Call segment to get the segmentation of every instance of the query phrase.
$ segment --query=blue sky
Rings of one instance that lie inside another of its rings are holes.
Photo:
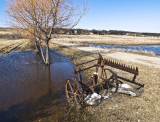
[[[7,18],[7,16],[5,12],[6,7],[6,3],[5,0],[0,0],[0,27],[4,27],[8,26],[6,22]]]
[[[93,29],[104,30],[102,29],[109,30],[124,30],[128,31],[145,32],[155,32],[160,33],[160,0],[87,0],[88,2],[88,10],[86,15],[82,18],[80,22],[75,28]],[[3,27],[7,26],[6,22],[7,16],[4,11],[5,11],[6,4],[5,0],[0,0],[0,26]],[[80,1],[82,0],[77,0]]]

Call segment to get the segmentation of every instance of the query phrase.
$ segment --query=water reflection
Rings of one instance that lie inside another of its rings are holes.
[[[52,50],[51,53],[51,63],[50,67],[46,67],[41,60],[39,56],[35,53],[31,51],[13,52],[0,58],[0,121],[31,121],[36,120],[40,118],[44,118],[48,116],[52,116],[56,121],[64,116],[64,108],[67,111],[64,98],[65,98],[64,85],[67,78],[72,76],[76,77],[73,72],[73,65],[70,61],[70,59],[62,55],[57,52]]]

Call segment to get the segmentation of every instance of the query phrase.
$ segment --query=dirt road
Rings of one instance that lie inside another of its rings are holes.
[[[83,51],[87,51],[95,53],[101,53],[102,55],[110,57],[115,59],[120,60],[127,62],[131,62],[145,65],[156,68],[159,68],[160,70],[160,57],[149,56],[143,55],[135,54],[124,52],[117,51],[113,50],[100,48],[94,47],[84,46],[80,44],[70,43],[65,42],[57,41],[52,40],[51,42],[57,44],[58,44],[69,47],[78,49]]]

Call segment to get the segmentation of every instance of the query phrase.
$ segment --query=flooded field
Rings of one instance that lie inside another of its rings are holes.
[[[70,61],[70,58],[68,58],[55,51],[51,50],[51,63],[50,67],[46,67],[40,59],[40,58],[35,52],[29,51],[18,52],[14,51],[9,54],[0,57],[0,121],[4,122],[13,121],[11,122],[18,121],[39,121],[42,119],[49,118],[53,121],[62,121],[67,119],[68,121],[73,120],[77,116],[73,113],[70,117],[65,115],[69,109],[66,102],[65,97],[65,92],[64,87],[66,79],[71,76],[76,77],[73,72],[73,65]]]
[[[160,45],[144,45],[134,46],[136,45],[130,46],[125,46],[111,45],[104,45],[94,44],[90,44],[90,46],[96,47],[107,48],[113,49],[111,48],[120,49],[132,50],[143,51],[150,51],[154,52],[156,56],[160,56]]]

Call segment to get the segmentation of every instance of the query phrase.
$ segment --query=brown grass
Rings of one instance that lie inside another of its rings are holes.
[[[102,122],[107,121],[144,121],[159,121],[160,115],[160,93],[160,74],[160,69],[158,69],[137,64],[133,63],[130,63],[122,62],[129,65],[136,66],[139,68],[139,75],[136,80],[138,82],[145,84],[144,91],[140,97],[134,97],[122,94],[116,93],[109,99],[105,100],[99,105],[95,107],[88,107],[84,109],[87,110],[96,118],[100,121]],[[84,61],[85,60],[90,60],[95,58],[97,56],[94,54],[66,47],[62,47],[57,45],[50,44],[52,48],[57,50],[61,53],[72,58],[72,62],[75,63],[79,63]],[[89,70],[82,74],[85,76],[89,78],[94,71],[93,70]],[[118,73],[117,74],[126,76],[131,78],[131,76],[126,73],[123,72],[118,70],[113,70]]]
[[[105,100],[99,105],[95,107],[89,107],[85,108],[85,111],[89,111],[89,114],[78,114],[77,117],[81,118],[85,117],[86,122],[90,117],[87,116],[92,116],[90,121],[95,121],[95,119],[102,122],[107,121],[137,121],[139,120],[143,122],[148,121],[156,121],[158,122],[160,117],[160,83],[160,69],[158,69],[142,65],[131,63],[123,62],[126,64],[132,65],[134,66],[138,66],[139,70],[139,75],[136,80],[138,82],[145,84],[144,91],[140,97],[132,97],[127,95],[116,93],[109,99]],[[60,39],[61,40],[69,42],[76,41],[79,43],[93,43],[116,44],[121,45],[136,44],[160,44],[160,38],[144,37],[132,37],[110,36],[100,36],[94,35],[80,36],[82,35],[76,36],[71,36],[65,35],[62,37],[60,37]],[[82,51],[75,49],[54,44],[50,44],[50,47],[57,50],[66,56],[71,57],[73,63],[79,63],[88,60],[94,59],[97,55],[88,52]],[[23,39],[10,40],[8,39],[0,39],[0,53],[6,53],[11,51],[15,49],[24,50],[29,48],[30,50],[34,45],[29,40]],[[84,71],[83,75],[88,78],[89,78],[94,71],[93,70],[89,70],[85,72]],[[128,77],[131,77],[127,75],[127,74],[117,70],[114,71],[118,73]],[[52,120],[55,118],[52,116],[47,118],[43,118],[42,121],[48,120]],[[58,41],[59,39],[55,39]],[[79,121],[78,118],[77,121]]]
[[[34,45],[33,44],[30,40],[26,39],[13,39],[15,40],[11,39],[13,40],[7,39],[0,39],[0,53],[5,53],[3,54],[11,52],[12,50],[16,50],[21,51],[27,49],[32,49],[33,50],[34,49]]]
[[[32,37],[32,36],[27,30],[19,28],[0,28],[0,39],[31,39]]]
[[[100,44],[117,45],[149,45],[153,44],[157,45],[160,44],[160,37],[140,37],[128,36],[112,35],[60,35],[58,36],[53,36],[57,38],[52,39],[54,40],[67,42],[78,43],[85,43]]]

